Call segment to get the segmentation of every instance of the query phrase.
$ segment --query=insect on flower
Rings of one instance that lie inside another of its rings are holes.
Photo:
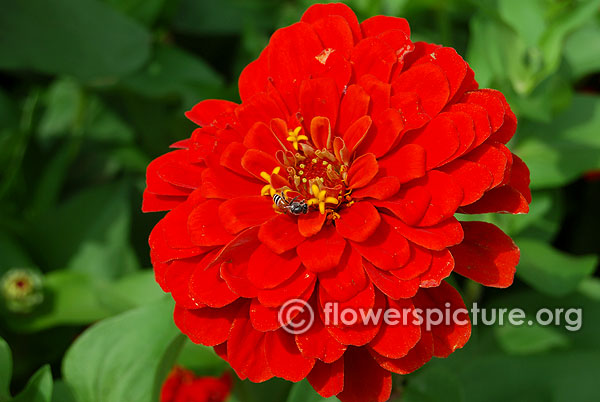
[[[304,200],[297,202],[298,196],[290,200],[286,198],[285,194],[281,194],[275,193],[273,196],[273,201],[276,206],[280,209],[284,211],[289,212],[294,215],[308,214],[308,206]]]

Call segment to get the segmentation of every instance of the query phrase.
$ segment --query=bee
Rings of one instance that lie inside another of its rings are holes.
[[[297,201],[298,196],[290,200],[286,199],[285,195],[277,193],[273,195],[273,201],[276,206],[280,209],[284,211],[289,212],[294,215],[307,214],[308,212],[308,206],[304,200],[301,201]]]

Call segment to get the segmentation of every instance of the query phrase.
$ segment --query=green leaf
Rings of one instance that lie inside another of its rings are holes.
[[[100,278],[116,278],[139,268],[136,258],[129,244],[130,216],[128,189],[124,183],[106,184],[83,190],[60,205],[39,218],[31,228],[28,239],[43,257],[48,268],[57,269],[66,267],[70,269],[89,273]]]
[[[13,399],[12,402],[51,402],[53,387],[53,382],[51,370],[49,365],[46,365],[38,370],[31,378],[27,384],[24,390]]]
[[[186,107],[191,107],[199,99],[208,97],[222,86],[223,80],[212,68],[201,59],[176,47],[164,45],[160,45],[156,48],[154,57],[146,69],[128,77],[123,81],[123,85],[127,88],[149,97],[160,97],[172,95],[180,95],[188,99]]]
[[[192,341],[187,340],[177,361],[179,365],[193,370],[198,374],[216,376],[221,375],[228,366],[228,364],[215,353],[213,348],[191,342]]]
[[[578,79],[586,75],[600,71],[600,23],[596,20],[594,20],[572,34],[567,38],[564,50],[564,55],[571,70],[571,73],[574,79]]]
[[[113,282],[99,279],[87,273],[70,270],[57,270],[45,275],[45,301],[39,308],[29,315],[15,315],[9,320],[9,325],[13,330],[21,332],[34,332],[61,325],[81,325],[88,324],[137,307],[157,302],[163,298],[164,294],[154,279],[154,273],[150,270],[133,273]]]
[[[0,337],[0,401],[8,400],[10,397],[9,388],[12,375],[12,357],[10,348],[6,341]]]
[[[527,133],[516,146],[515,151],[527,164],[531,172],[531,188],[544,188],[561,186],[579,177],[585,172],[600,168],[600,137],[597,133],[600,129],[600,96],[590,95],[575,95],[569,108],[563,112],[550,123],[540,123],[524,122],[519,129],[519,133]]]
[[[305,379],[297,383],[292,386],[291,391],[288,397],[287,402],[312,402],[333,401],[337,401],[337,398],[333,397],[329,398],[324,398],[319,395],[312,387],[309,382]]]
[[[528,46],[536,46],[540,40],[546,29],[545,12],[547,2],[544,0],[529,0],[525,1],[517,0],[499,0],[498,5],[500,15],[506,23],[518,32]]]
[[[251,24],[267,29],[272,28],[279,5],[276,0],[222,0],[218,2],[209,1],[181,0],[173,24],[176,29],[183,32],[197,34],[216,34],[223,35],[240,33],[246,25]]]
[[[63,362],[63,377],[70,386],[79,402],[120,401],[153,402],[158,398],[157,390],[165,379],[167,367],[175,360],[184,339],[172,322],[173,302],[165,299],[157,303],[147,305],[101,322],[86,330],[73,344],[67,352]]]
[[[104,0],[109,4],[124,13],[141,22],[146,25],[152,25],[158,17],[166,1],[167,0]]]
[[[0,0],[0,32],[0,68],[14,70],[32,70],[52,74],[68,74],[84,80],[113,78],[133,71],[141,66],[148,58],[150,49],[150,35],[145,29],[102,2],[93,0],[54,0],[50,2],[43,0],[14,1],[8,0]]]
[[[82,89],[73,79],[60,79],[55,81],[48,89],[45,102],[46,106],[46,110],[39,124],[38,133],[42,139],[46,140],[53,137],[70,133],[75,126],[79,118],[83,106],[84,96]]]
[[[509,325],[500,326],[495,328],[496,337],[501,347],[506,353],[516,355],[525,355],[546,352],[554,349],[567,347],[570,343],[569,338],[564,334],[555,328],[540,325],[534,322],[530,325],[515,326]]]
[[[0,274],[11,268],[33,267],[33,263],[23,246],[18,243],[17,240],[7,234],[0,231]]]
[[[450,371],[442,367],[434,367],[432,369],[420,372],[411,377],[405,390],[402,401],[409,402],[435,402],[439,401],[452,402],[460,402],[464,401],[464,392],[461,384],[458,378]]]
[[[562,296],[570,293],[577,289],[582,280],[592,274],[597,266],[598,256],[574,256],[566,254],[538,240],[523,238],[519,238],[515,240],[521,250],[521,260],[517,269],[518,276],[536,290],[549,295]]]
[[[95,280],[85,273],[65,270],[58,270],[45,275],[45,299],[42,305],[30,315],[19,315],[12,317],[9,323],[12,329],[21,332],[33,332],[60,325],[78,325],[87,324],[109,316],[114,312],[100,302],[98,293],[98,286]]]
[[[61,380],[57,380],[54,384],[52,396],[52,402],[77,402],[72,392],[68,386],[65,382]]]

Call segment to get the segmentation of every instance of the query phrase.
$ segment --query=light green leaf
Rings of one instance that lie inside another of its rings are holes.
[[[12,375],[12,356],[10,348],[6,341],[0,337],[0,401],[8,400],[10,398],[9,387]]]
[[[570,67],[573,78],[578,79],[586,75],[600,71],[600,22],[594,20],[572,34],[567,39],[564,50],[564,55]]]
[[[562,296],[570,293],[577,289],[582,280],[592,274],[597,266],[598,256],[572,256],[555,249],[548,244],[535,239],[519,238],[515,240],[521,250],[521,260],[517,269],[517,275],[532,287],[543,293],[556,296]]]
[[[172,319],[173,303],[169,300],[163,300],[103,321],[86,330],[73,344],[67,352],[63,362],[63,377],[70,386],[79,402],[102,402],[121,401],[154,402],[158,397],[158,390],[177,355],[184,339],[175,326]]]
[[[214,352],[213,348],[194,343],[188,340],[187,340],[177,361],[179,365],[191,369],[200,374],[216,376],[221,375],[228,366],[229,365]]]
[[[14,330],[21,332],[34,332],[61,325],[82,325],[91,323],[134,308],[159,301],[164,297],[164,293],[155,281],[153,272],[149,270],[133,273],[113,282],[99,279],[87,273],[70,270],[57,270],[45,275],[45,301],[39,308],[29,315],[14,315],[9,322],[9,326]]]
[[[549,351],[554,349],[567,347],[570,343],[569,338],[557,329],[552,327],[543,326],[534,322],[530,325],[513,326],[508,324],[507,325],[495,327],[495,332],[497,340],[504,351],[509,354],[516,355],[520,355],[535,354]]]
[[[53,382],[51,370],[49,364],[40,369],[31,377],[24,390],[13,399],[12,402],[51,402],[53,387]]]
[[[52,74],[68,74],[85,80],[113,78],[133,71],[141,66],[148,58],[151,37],[145,29],[104,3],[96,0],[34,0],[22,1],[0,0],[0,33],[0,68],[14,70],[32,70]]]
[[[536,46],[544,33],[546,29],[546,23],[545,18],[547,1],[543,0],[529,0],[525,1],[519,0],[499,0],[498,4],[498,8],[500,15],[506,23],[518,32],[528,46]]]
[[[593,95],[575,95],[569,108],[556,117],[550,124],[525,122],[519,127],[519,133],[523,133],[522,141],[516,145],[515,151],[527,164],[531,172],[531,188],[544,188],[561,186],[579,177],[586,172],[600,167],[600,112],[600,97]]]

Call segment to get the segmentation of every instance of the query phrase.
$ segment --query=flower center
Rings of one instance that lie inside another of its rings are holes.
[[[303,134],[302,127],[298,127],[293,130],[289,130],[287,139],[295,151],[283,151],[278,155],[278,159],[283,166],[283,170],[277,167],[270,174],[262,171],[261,176],[267,184],[261,189],[261,194],[273,197],[275,207],[285,213],[299,214],[307,213],[311,210],[317,210],[322,214],[331,214],[335,218],[335,210],[339,208],[345,199],[347,166],[339,161],[332,152],[326,149],[316,149],[307,135]]]

